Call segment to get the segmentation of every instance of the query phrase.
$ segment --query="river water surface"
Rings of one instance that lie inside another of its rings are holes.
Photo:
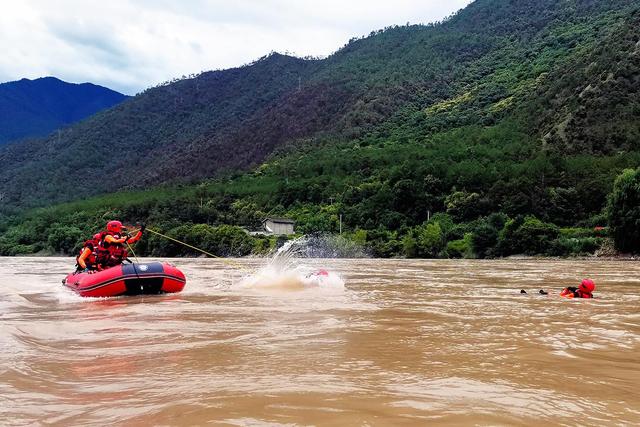
[[[61,280],[74,261],[60,258],[0,258],[0,424],[5,425],[287,425],[347,425],[351,426],[448,424],[463,425],[640,425],[640,264],[633,262],[589,261],[511,261],[299,260],[304,264],[325,267],[342,275],[346,289],[256,289],[240,286],[244,273],[217,259],[181,259],[172,261],[187,274],[187,284],[182,294],[110,299],[84,299],[61,287]],[[595,300],[565,300],[556,296],[563,286],[575,284],[583,277],[593,277],[598,287]],[[265,260],[236,260],[245,268],[258,268]],[[551,292],[548,296],[536,294],[541,287]]]

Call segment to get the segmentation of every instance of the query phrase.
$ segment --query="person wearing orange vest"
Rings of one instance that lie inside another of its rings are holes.
[[[97,254],[98,246],[100,242],[101,234],[99,233],[94,235],[92,239],[86,241],[77,258],[77,267],[78,271],[86,272],[98,269],[97,258]]]
[[[128,253],[125,245],[134,243],[141,239],[145,227],[144,223],[134,237],[123,234],[123,227],[121,221],[111,221],[107,223],[107,232],[102,232],[98,252],[98,264],[105,268],[112,267],[121,264],[124,260],[128,259]]]
[[[595,282],[590,279],[584,279],[578,287],[569,287],[565,288],[561,291],[560,296],[567,298],[594,298],[593,294],[592,294],[595,289]]]

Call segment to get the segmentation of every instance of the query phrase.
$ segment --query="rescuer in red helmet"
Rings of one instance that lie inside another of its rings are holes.
[[[578,287],[567,287],[561,291],[560,296],[567,298],[594,298],[593,293],[595,289],[595,282],[590,279],[584,279]]]
[[[128,253],[126,249],[127,244],[132,244],[138,241],[142,236],[142,234],[145,229],[144,223],[135,236],[129,236],[123,232],[123,224],[119,221],[109,221],[106,227],[106,231],[101,233],[100,243],[98,249],[98,264],[105,268],[121,264],[124,260],[128,259]]]

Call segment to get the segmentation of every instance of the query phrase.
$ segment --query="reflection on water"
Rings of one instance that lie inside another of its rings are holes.
[[[299,260],[304,271],[326,268],[345,279],[344,289],[303,288],[298,290],[246,286],[246,271],[232,269],[217,259],[174,260],[189,278],[184,292],[178,295],[82,300],[59,283],[73,263],[71,259],[0,258],[0,282],[0,424],[27,425],[42,422],[65,425],[192,425],[216,421],[226,425],[291,425],[542,424],[640,424],[640,265],[630,262],[590,261],[507,261]],[[595,300],[565,300],[556,296],[560,289],[585,277],[593,277],[598,285]],[[262,260],[238,260],[246,269],[259,270]],[[547,297],[536,293],[542,288],[551,292]]]

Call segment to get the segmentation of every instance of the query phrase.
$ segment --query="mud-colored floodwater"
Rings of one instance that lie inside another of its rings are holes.
[[[640,263],[630,262],[590,261],[514,261],[300,260],[338,272],[345,280],[345,289],[256,289],[239,285],[244,275],[217,259],[173,260],[188,276],[183,294],[111,299],[81,299],[59,283],[74,262],[70,259],[0,258],[0,425],[284,425],[376,426],[381,425],[640,425]],[[593,277],[598,285],[595,300],[564,300],[557,296],[559,289],[584,277]],[[263,260],[237,260],[246,268],[259,267]],[[536,294],[541,287],[551,292],[547,297]]]

